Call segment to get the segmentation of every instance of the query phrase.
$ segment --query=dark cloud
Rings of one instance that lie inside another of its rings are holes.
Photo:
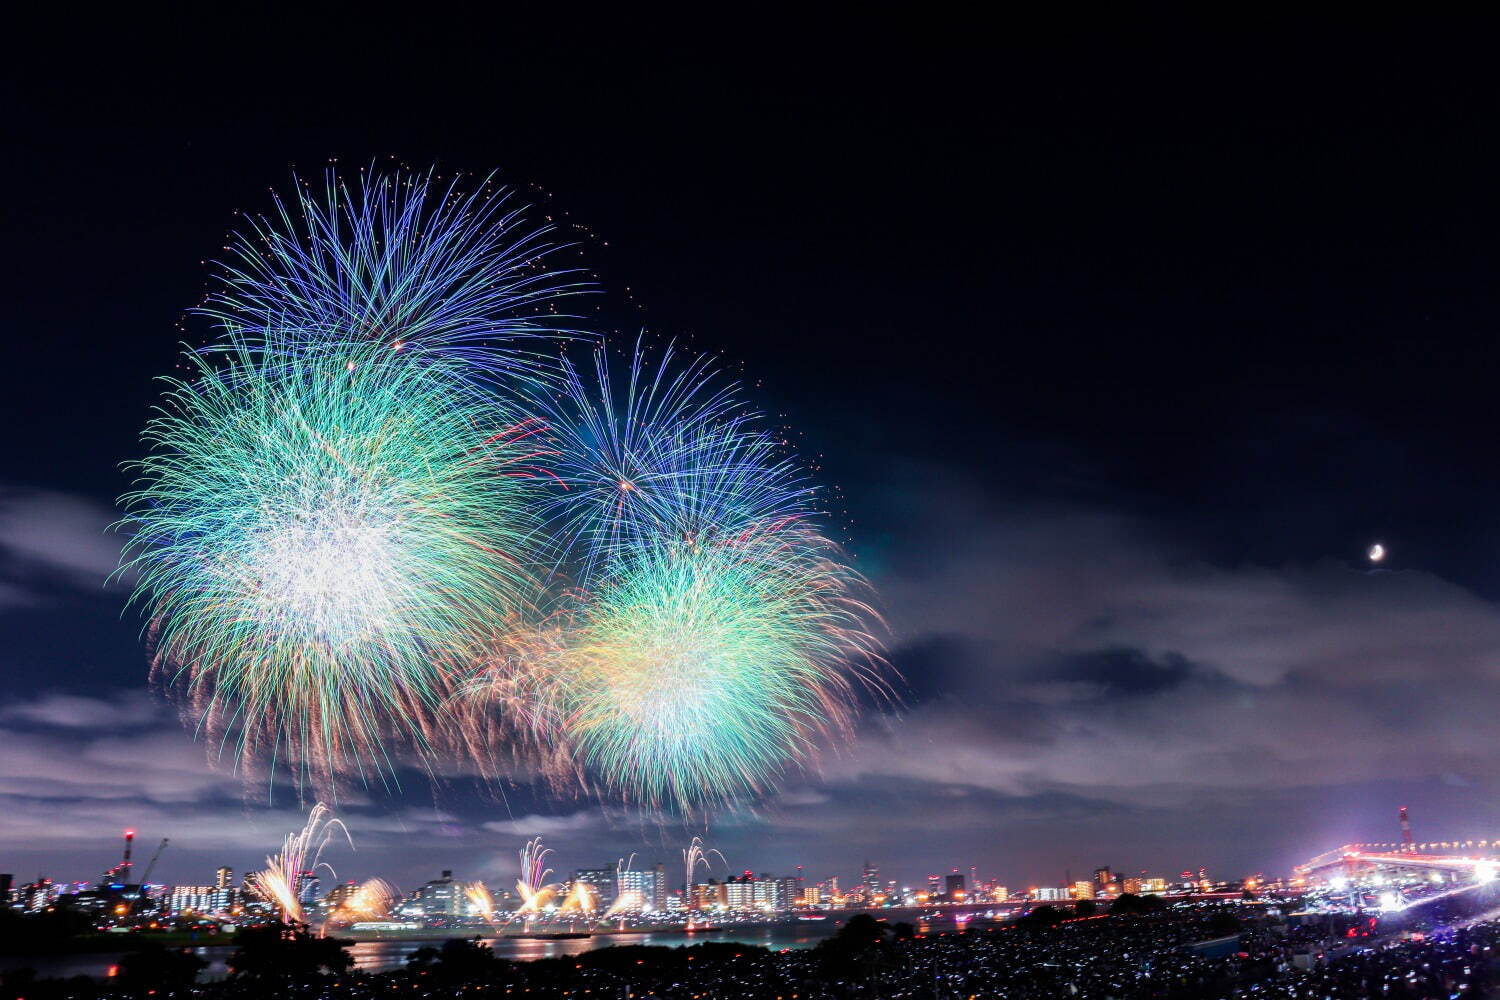
[[[0,603],[31,603],[46,600],[59,589],[99,595],[119,563],[120,539],[109,530],[116,517],[107,507],[74,495],[50,491],[12,487],[0,489]]]
[[[899,643],[893,657],[909,678],[902,707],[868,714],[848,746],[830,748],[807,775],[790,774],[782,796],[704,821],[556,799],[518,773],[514,787],[478,795],[464,768],[449,768],[436,787],[416,771],[403,776],[401,791],[352,789],[339,803],[359,846],[343,867],[409,881],[446,866],[484,877],[507,877],[523,839],[543,835],[563,869],[628,855],[668,861],[693,834],[706,834],[740,868],[848,873],[866,853],[899,878],[971,863],[1016,884],[1054,878],[1056,867],[1093,861],[1163,871],[1200,863],[1231,872],[1282,868],[1326,847],[1326,839],[1379,837],[1397,803],[1445,816],[1443,833],[1479,835],[1500,818],[1486,803],[1500,780],[1491,755],[1500,733],[1500,614],[1491,602],[1430,572],[1387,572],[1327,559],[1274,565],[1210,565],[1150,518],[1038,502],[991,510],[983,496],[939,491],[911,504],[914,549],[893,547],[879,582]],[[255,864],[303,814],[288,787],[268,792],[210,758],[163,703],[130,689],[108,697],[56,691],[14,701],[0,715],[0,856],[28,861],[101,850],[125,824],[185,840],[173,863],[196,877],[223,856]]]

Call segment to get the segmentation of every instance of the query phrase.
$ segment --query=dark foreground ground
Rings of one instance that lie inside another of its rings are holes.
[[[812,949],[777,952],[731,944],[706,944],[685,948],[619,947],[568,958],[515,963],[496,959],[485,947],[462,939],[416,953],[406,969],[380,974],[355,973],[340,942],[278,927],[242,933],[228,980],[196,984],[199,960],[190,952],[151,948],[122,961],[120,975],[108,980],[38,980],[24,971],[6,974],[0,998],[120,997],[311,1000],[488,998],[598,1000],[814,1000],[846,998],[985,1000],[989,998],[1326,998],[1330,1000],[1489,997],[1500,980],[1500,921],[1484,918],[1492,900],[1472,899],[1436,906],[1408,920],[1402,935],[1349,920],[1298,926],[1266,916],[1258,906],[1221,905],[1087,916],[1044,910],[1014,923],[932,936],[917,935],[908,925],[887,926],[867,917],[853,917],[840,934]]]

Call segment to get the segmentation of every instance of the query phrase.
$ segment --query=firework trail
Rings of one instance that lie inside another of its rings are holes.
[[[579,915],[586,917],[596,912],[598,908],[598,898],[596,889],[587,882],[575,881],[560,907],[559,913]]]
[[[658,362],[652,364],[643,345],[637,342],[625,372],[612,374],[604,346],[594,350],[591,371],[563,358],[563,391],[535,396],[531,404],[545,420],[555,460],[549,470],[564,490],[552,495],[546,514],[562,550],[576,561],[575,577],[586,586],[609,561],[638,547],[685,541],[705,545],[765,525],[792,522],[814,514],[815,488],[776,436],[758,426],[762,417],[741,401],[737,384],[720,384],[708,358],[699,356],[677,365],[673,346],[667,346]]]
[[[533,767],[557,786],[643,804],[694,810],[758,795],[846,727],[862,692],[886,690],[866,584],[822,531],[817,491],[803,465],[708,359],[635,348],[613,372],[602,346],[585,366],[552,355],[555,339],[569,333],[558,302],[584,289],[571,272],[548,270],[556,245],[486,178],[468,186],[427,173],[369,171],[348,185],[330,170],[320,190],[303,183],[233,237],[201,313],[217,325],[218,342],[190,353],[143,436],[150,454],[134,466],[137,488],[123,499],[130,536],[122,566],[138,578],[134,598],[146,612],[155,674],[216,748],[242,766],[291,767],[299,786],[333,794],[344,777],[390,782],[401,764],[470,755],[495,778]],[[548,889],[523,866],[522,909],[537,909]]]
[[[525,373],[532,361],[514,349],[518,342],[559,333],[558,298],[585,290],[571,271],[550,271],[546,264],[560,247],[548,241],[551,225],[532,226],[506,189],[495,186],[493,174],[467,187],[459,177],[445,182],[434,173],[370,168],[352,186],[330,168],[320,192],[296,177],[295,198],[275,196],[272,214],[245,216],[246,226],[233,236],[220,266],[219,285],[199,310],[229,329],[256,338],[290,334],[303,341],[340,342],[370,341],[464,356],[490,367]]]
[[[683,543],[643,547],[617,560],[578,611],[560,694],[576,761],[601,788],[632,801],[693,809],[762,793],[792,764],[808,760],[825,737],[845,733],[860,689],[881,690],[879,649],[867,626],[875,614],[861,597],[864,581],[842,561],[833,545],[806,527],[779,526],[710,545]]]
[[[616,870],[616,893],[614,901],[600,916],[601,922],[618,913],[625,912],[633,912],[645,909],[645,896],[638,890],[627,890],[622,888],[623,874],[631,871],[636,854],[632,852],[628,858],[617,859]]]
[[[711,870],[709,855],[717,855],[720,862],[727,868],[727,862],[721,852],[716,849],[706,849],[701,837],[694,836],[688,847],[682,850],[685,874],[684,889],[684,903],[687,909],[696,909],[692,896],[692,888],[697,869],[701,866],[706,870]]]
[[[322,852],[339,832],[352,845],[347,829],[324,804],[319,803],[311,810],[306,824],[301,830],[290,833],[284,839],[281,851],[267,858],[267,868],[255,874],[255,882],[263,893],[278,906],[286,923],[307,923],[306,916],[298,894],[299,877],[325,867],[333,878],[337,877],[332,867],[321,860]]]
[[[554,890],[546,884],[547,875],[552,874],[552,869],[545,867],[546,858],[553,853],[551,849],[543,848],[541,838],[537,837],[527,842],[519,853],[521,876],[517,881],[516,887],[520,903],[515,915],[526,918],[532,915],[539,915],[554,896]]]
[[[149,611],[157,676],[185,703],[221,748],[236,747],[243,763],[260,756],[291,761],[300,779],[331,790],[339,773],[389,774],[386,737],[425,751],[448,686],[442,660],[490,623],[529,604],[537,590],[532,568],[538,561],[536,450],[530,422],[506,411],[447,362],[413,363],[410,356],[373,343],[287,349],[237,342],[217,352],[192,354],[193,377],[170,380],[165,407],[144,432],[153,452],[135,465],[140,489],[124,497],[131,536],[125,564],[139,573],[134,598]]]
[[[476,911],[493,927],[498,929],[494,899],[491,893],[482,881],[475,881],[465,886],[465,894],[466,898]]]
[[[560,748],[542,770],[552,778],[646,805],[694,809],[763,793],[790,766],[805,763],[822,740],[844,731],[861,692],[884,693],[876,615],[864,598],[868,587],[816,525],[815,489],[796,460],[701,356],[678,362],[670,346],[655,364],[638,343],[621,378],[612,373],[603,348],[595,352],[591,375],[564,359],[564,391],[533,401],[546,422],[552,474],[565,489],[552,495],[545,514],[558,551],[565,554],[578,585],[544,629],[505,646],[509,661],[480,675],[509,693],[518,668],[525,681],[525,707],[513,717],[546,719],[538,745]]]
[[[379,920],[388,917],[392,906],[399,897],[397,890],[389,883],[382,879],[372,878],[361,884],[358,888],[330,917],[330,921],[337,923],[352,923],[360,921]]]
[[[646,909],[646,902],[643,894],[638,890],[626,890],[619,893],[613,902],[601,916],[601,921],[620,913],[636,912]]]
[[[446,670],[454,680],[454,694],[445,708],[455,745],[493,780],[503,781],[519,767],[534,771],[560,794],[574,793],[587,786],[587,780],[578,767],[565,736],[564,707],[559,698],[563,671],[568,670],[568,639],[565,617],[554,615],[535,624],[514,619],[497,626],[452,659]]]

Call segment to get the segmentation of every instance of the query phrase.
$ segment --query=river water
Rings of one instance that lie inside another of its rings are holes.
[[[680,947],[707,941],[740,943],[776,949],[809,947],[833,933],[839,925],[835,920],[792,924],[752,925],[686,934],[681,932],[603,933],[584,938],[542,939],[507,936],[485,938],[499,958],[526,960],[576,955],[590,950],[619,945],[647,945]],[[68,977],[82,975],[106,979],[124,952],[48,956],[0,956],[0,970],[27,967],[35,968],[39,977]],[[359,969],[375,973],[401,967],[412,953],[424,946],[441,946],[441,939],[396,938],[354,942],[349,949]],[[210,964],[199,977],[204,980],[221,978],[227,974],[226,962],[234,949],[229,944],[195,948],[196,953]],[[455,930],[451,937],[467,936]]]

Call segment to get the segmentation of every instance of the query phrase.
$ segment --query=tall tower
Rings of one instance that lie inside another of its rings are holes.
[[[1407,806],[1401,806],[1399,810],[1399,817],[1402,839],[1401,851],[1407,853],[1414,853],[1414,847]]]
[[[131,860],[133,839],[135,834],[135,830],[127,829],[124,833],[124,851],[120,869],[120,882],[125,885],[130,883],[132,864]]]

